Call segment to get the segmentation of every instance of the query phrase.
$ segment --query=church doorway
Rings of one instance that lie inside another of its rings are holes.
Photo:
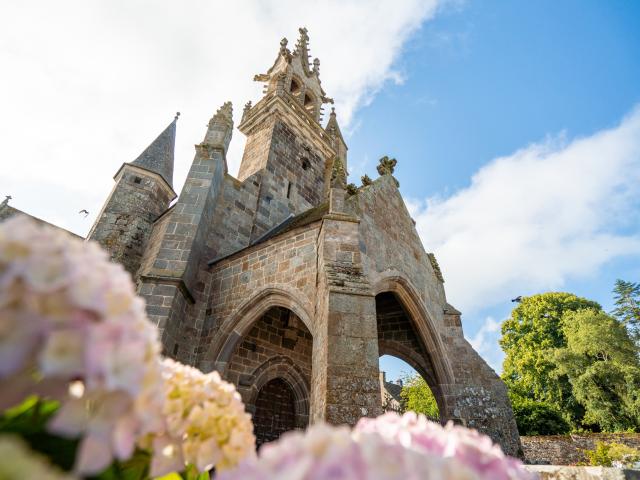
[[[227,379],[235,384],[243,398],[247,411],[253,416],[254,428],[258,446],[276,439],[289,430],[306,428],[309,420],[309,407],[313,338],[305,323],[291,310],[282,306],[271,306],[246,328],[246,333],[238,339],[235,347],[229,357],[225,374]]]
[[[282,378],[276,378],[266,383],[260,390],[256,399],[255,406],[255,412],[253,417],[254,429],[258,448],[262,444],[278,439],[284,432],[295,429],[296,425],[296,417],[295,398],[294,393],[289,385]]]

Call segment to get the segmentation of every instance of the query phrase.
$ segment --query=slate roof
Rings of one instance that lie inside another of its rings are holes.
[[[173,188],[173,180],[174,158],[176,125],[178,114],[174,119],[160,135],[130,164],[132,164],[158,174]]]

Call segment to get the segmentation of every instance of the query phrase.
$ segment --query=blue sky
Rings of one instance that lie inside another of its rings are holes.
[[[381,151],[399,159],[398,175],[403,195],[413,199],[438,196],[446,198],[469,187],[471,177],[487,163],[550,137],[562,136],[564,143],[614,127],[640,102],[640,4],[635,2],[562,1],[510,2],[470,2],[443,11],[428,22],[411,38],[398,62],[405,79],[404,84],[387,85],[370,105],[364,108],[356,131],[350,140],[351,164],[358,158],[375,159]],[[640,259],[636,253],[612,257],[585,272],[560,272],[560,280],[502,288],[502,301],[473,302],[473,308],[462,311],[466,338],[475,339],[483,355],[498,370],[502,356],[496,343],[498,323],[508,316],[512,307],[511,298],[551,290],[565,290],[594,299],[608,309],[611,305],[611,291],[615,278],[640,281]],[[638,196],[622,209],[635,221],[604,227],[605,231],[638,236]],[[392,378],[407,366],[389,358],[382,366]],[[362,166],[370,175],[373,169],[373,161]],[[457,306],[454,292],[447,292],[450,302]],[[429,232],[421,232],[429,251]],[[447,265],[442,266],[447,281]]]
[[[179,111],[174,184],[180,189],[208,119],[224,101],[233,100],[236,125],[246,100],[259,100],[261,87],[250,79],[269,68],[284,35],[294,44],[299,26],[309,27],[311,54],[320,58],[323,87],[335,99],[339,122],[348,139],[351,182],[366,172],[375,179],[377,159],[386,154],[398,158],[396,174],[427,251],[435,251],[443,271],[448,300],[462,311],[465,335],[496,370],[500,370],[499,323],[510,314],[512,297],[562,289],[597,300],[609,309],[615,278],[640,281],[640,3],[632,1],[546,1],[522,2],[463,0],[323,0],[318,2],[245,0],[229,2],[155,0],[152,8],[144,0],[69,0],[63,3],[35,0],[28,2],[3,2],[0,6],[0,40],[3,159],[0,163],[0,195],[11,195],[14,206],[83,235],[87,233],[113,185],[112,177],[123,162],[133,160]],[[230,173],[237,172],[245,140],[236,130],[228,157]],[[394,379],[403,368],[399,361],[382,360],[382,368]],[[87,217],[77,214],[82,208],[91,211]]]

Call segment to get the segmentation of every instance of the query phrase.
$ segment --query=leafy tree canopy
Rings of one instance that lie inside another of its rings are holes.
[[[628,328],[630,333],[636,340],[640,344],[640,283],[635,283],[617,279],[613,291],[614,297],[615,309],[611,312],[615,317]]]
[[[565,317],[563,328],[567,346],[556,351],[557,375],[567,377],[572,385],[572,393],[585,410],[584,422],[596,424],[604,431],[616,431],[640,428],[640,367],[635,346],[623,324],[602,311],[582,310],[577,312],[570,312]]]
[[[403,401],[404,410],[424,414],[428,417],[435,420],[439,419],[439,410],[434,395],[423,377],[418,374],[407,376],[403,379],[403,387],[400,395]]]
[[[583,415],[583,410],[573,395],[568,377],[556,375],[556,362],[554,354],[556,349],[566,347],[566,340],[563,328],[563,318],[566,313],[585,309],[602,310],[598,303],[569,293],[553,292],[524,297],[521,302],[512,312],[510,318],[503,323],[500,344],[506,355],[503,366],[503,378],[512,392],[522,397],[545,403],[559,411],[574,425],[578,424]]]
[[[511,393],[509,394],[520,435],[548,435],[568,433],[572,428],[564,418],[559,410],[553,406],[547,403],[537,401],[522,397],[516,394]]]

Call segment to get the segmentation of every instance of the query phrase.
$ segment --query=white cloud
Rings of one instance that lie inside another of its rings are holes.
[[[640,221],[637,208],[640,202],[640,106],[617,126],[586,137],[568,141],[561,136],[526,147],[509,156],[495,159],[480,169],[473,177],[469,186],[446,198],[434,198],[411,205],[424,244],[436,253],[445,277],[448,299],[466,314],[507,301],[515,296],[561,287],[568,279],[593,275],[608,261],[619,256],[640,254]]]
[[[488,316],[485,320],[483,324],[472,339],[468,341],[478,353],[485,353],[494,347],[493,342],[489,342],[489,337],[500,331],[501,323]]]
[[[193,145],[202,139],[208,119],[225,100],[234,101],[236,124],[245,101],[259,99],[261,86],[252,82],[253,74],[267,71],[274,59],[283,35],[294,45],[300,25],[309,28],[311,54],[321,59],[321,78],[328,95],[335,98],[339,120],[347,131],[358,107],[368,103],[385,81],[401,81],[402,77],[392,66],[408,37],[436,11],[436,0],[407,0],[390,3],[384,0],[328,0],[308,3],[297,0],[217,2],[198,0],[188,2],[127,0],[105,2],[94,0],[55,2],[42,0],[30,2],[3,2],[0,8],[0,55],[4,72],[0,78],[0,103],[3,107],[0,126],[3,136],[3,159],[0,168],[0,195],[12,194],[15,206],[85,234],[112,186],[111,178],[122,162],[133,160],[169,122],[177,109],[183,112],[178,125],[175,183],[179,189],[194,155]],[[236,130],[229,155],[231,172],[237,171],[245,138]],[[75,212],[85,207],[93,214],[85,220]]]

